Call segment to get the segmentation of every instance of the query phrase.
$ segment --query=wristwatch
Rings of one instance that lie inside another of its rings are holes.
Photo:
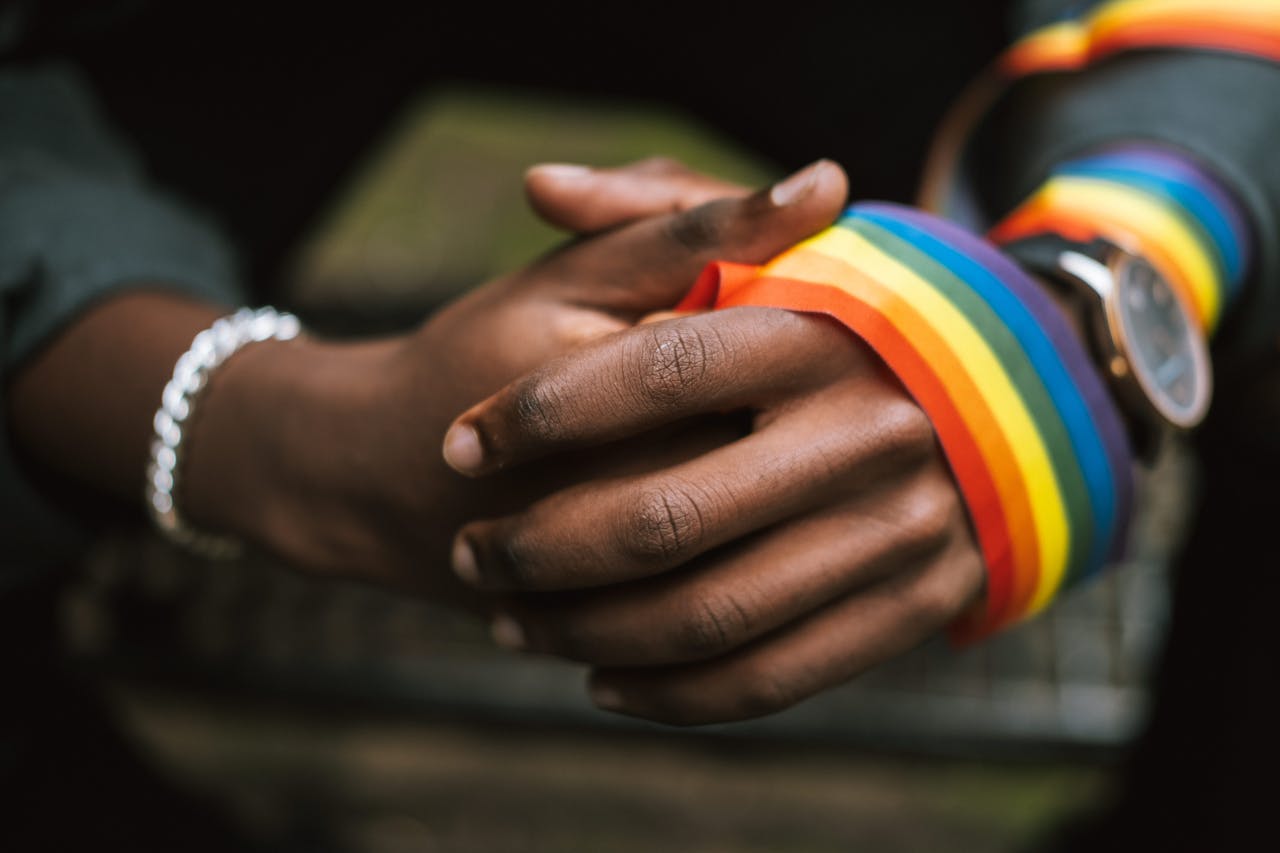
[[[1160,272],[1145,259],[1101,238],[1083,244],[1049,232],[1018,240],[1002,247],[1025,268],[1062,290],[1069,303],[1080,307],[1087,343],[1129,427],[1135,450],[1143,459],[1151,460],[1163,436],[1191,429],[1204,419],[1212,394],[1212,377],[1207,342],[1183,301]]]

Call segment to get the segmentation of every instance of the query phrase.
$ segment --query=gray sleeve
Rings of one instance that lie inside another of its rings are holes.
[[[233,251],[211,223],[147,181],[136,157],[98,115],[86,84],[72,68],[61,66],[0,70],[0,371],[0,412],[4,404],[3,390],[14,371],[56,333],[97,300],[132,286],[163,287],[228,306],[242,302]],[[0,566],[0,579],[66,559],[82,542],[75,524],[55,512],[23,479],[9,434],[0,428]]]
[[[1280,157],[1276,157],[1276,141],[1280,136],[1280,65],[1254,58],[1206,51],[1152,50],[1117,57],[1078,74],[1043,74],[1018,83],[992,109],[969,144],[965,172],[973,176],[982,209],[991,220],[1008,211],[1043,181],[1056,163],[1117,140],[1158,142],[1186,152],[1210,169],[1241,202],[1253,228],[1255,259],[1242,301],[1225,320],[1214,344],[1219,364],[1248,359],[1272,349],[1280,322]]]

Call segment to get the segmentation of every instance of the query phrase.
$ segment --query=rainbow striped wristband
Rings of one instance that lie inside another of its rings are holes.
[[[972,640],[1039,611],[1066,585],[1094,574],[1122,550],[1133,499],[1133,478],[1128,441],[1116,409],[1080,342],[1041,288],[992,245],[944,220],[904,206],[865,202],[850,207],[835,225],[759,268],[718,262],[707,267],[680,309],[753,305],[827,314],[842,323],[873,347],[929,416],[970,513],[988,572],[985,600],[952,628],[956,640]]]
[[[990,239],[1002,245],[1049,231],[1085,244],[1100,236],[1146,258],[1157,268],[1181,298],[1207,337],[1214,333],[1224,313],[1240,295],[1250,259],[1250,233],[1237,203],[1214,178],[1187,157],[1150,144],[1130,144],[1103,149],[1058,165],[1036,191],[989,232]]]
[[[990,72],[976,80],[954,104],[937,135],[927,163],[921,196],[924,207],[968,223],[982,220],[978,206],[959,178],[974,128],[1010,86],[1022,80],[1044,74],[1081,72],[1123,55],[1148,51],[1186,51],[1250,57],[1267,62],[1280,62],[1280,0],[1097,0],[1074,3],[1062,19],[1024,34],[1001,55]]]
[[[1189,48],[1240,53],[1280,61],[1280,5],[1274,0],[1110,0],[1095,4],[1085,14],[1042,27],[1018,40],[1000,59],[1000,69],[1011,78],[1037,73],[1078,70],[1118,53],[1142,49]]]

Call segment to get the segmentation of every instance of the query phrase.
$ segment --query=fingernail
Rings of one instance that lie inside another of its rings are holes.
[[[624,701],[620,692],[612,687],[600,684],[595,684],[589,687],[589,696],[594,705],[603,710],[615,711],[621,709],[624,705]]]
[[[590,176],[593,170],[589,167],[577,164],[561,163],[548,163],[535,165],[531,170],[556,180],[578,180]]]
[[[775,206],[781,207],[793,204],[799,201],[809,194],[815,186],[818,173],[823,161],[817,161],[778,183],[774,185],[770,192],[770,199]]]
[[[452,551],[451,562],[452,568],[455,574],[466,583],[473,586],[479,586],[481,578],[473,549],[466,539],[460,537],[455,543]]]
[[[478,434],[473,427],[463,424],[454,424],[447,432],[443,442],[443,456],[447,464],[462,473],[473,473],[479,469],[483,461],[483,452]]]
[[[522,626],[507,614],[498,614],[491,623],[490,628],[491,637],[497,645],[510,650],[517,651],[525,649],[527,645],[526,635]]]

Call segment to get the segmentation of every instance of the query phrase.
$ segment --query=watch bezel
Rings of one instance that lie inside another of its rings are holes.
[[[1166,391],[1148,382],[1147,371],[1135,367],[1134,344],[1124,322],[1119,283],[1131,264],[1143,263],[1164,280],[1160,270],[1139,256],[1113,244],[1105,243],[1100,257],[1092,257],[1076,250],[1064,250],[1059,257],[1059,269],[1092,289],[1102,302],[1103,312],[1092,311],[1091,334],[1095,346],[1099,348],[1100,362],[1118,395],[1123,397],[1126,408],[1148,411],[1155,425],[1180,432],[1191,430],[1203,421],[1211,402],[1213,387],[1211,361],[1204,335],[1196,333],[1198,326],[1182,295],[1170,285],[1169,290],[1178,305],[1188,330],[1187,338],[1195,377],[1195,400],[1191,406],[1178,406],[1171,403]]]

